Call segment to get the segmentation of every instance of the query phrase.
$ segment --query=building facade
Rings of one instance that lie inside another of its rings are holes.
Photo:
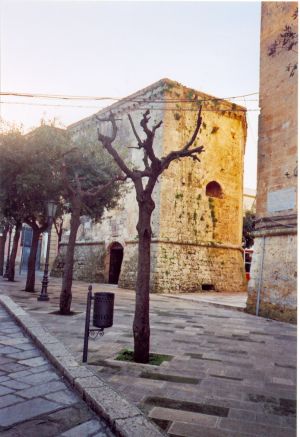
[[[195,128],[199,101],[201,101],[203,120],[196,144],[203,145],[205,150],[199,157],[201,162],[188,158],[173,162],[160,178],[154,190],[153,197],[156,205],[152,218],[151,271],[151,291],[169,293],[207,290],[228,291],[242,291],[246,288],[242,248],[243,188],[243,165],[246,136],[246,119],[245,108],[185,87],[168,79],[162,80],[100,111],[97,115],[103,119],[112,110],[118,121],[118,133],[115,143],[132,166],[141,166],[143,157],[136,147],[136,140],[126,114],[130,113],[138,133],[142,136],[140,121],[146,109],[150,109],[151,124],[163,120],[163,125],[156,132],[154,148],[159,157],[182,147],[190,138]],[[116,210],[106,212],[100,225],[83,219],[78,235],[75,257],[74,278],[103,282],[118,283],[120,287],[135,288],[137,261],[137,233],[136,228],[138,213],[134,190],[131,186]],[[98,124],[93,116],[69,126],[70,130],[75,139],[85,136],[96,141]],[[60,245],[60,253],[55,266],[62,265],[66,248],[67,234]],[[109,125],[102,129],[109,129]]]
[[[256,190],[247,188],[245,186],[243,196],[243,213],[245,216],[246,212],[250,212],[254,214],[256,209]]]
[[[297,58],[296,47],[292,50],[280,49],[276,55],[270,57],[270,48],[274,42],[279,39],[284,29],[289,24],[297,33],[296,2],[262,2],[261,29],[260,64],[260,102],[261,112],[259,122],[258,161],[258,174],[256,208],[256,225],[254,251],[251,269],[251,279],[249,283],[247,308],[249,312],[272,318],[290,321],[296,320],[297,254],[297,121],[297,74],[291,75],[291,67],[297,64]]]

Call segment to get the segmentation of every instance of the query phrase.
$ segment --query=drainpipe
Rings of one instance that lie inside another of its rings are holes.
[[[264,257],[265,251],[265,236],[263,236],[262,254],[261,258],[260,271],[259,282],[257,294],[256,311],[256,315],[257,317],[259,313],[260,297],[262,284],[263,272]]]

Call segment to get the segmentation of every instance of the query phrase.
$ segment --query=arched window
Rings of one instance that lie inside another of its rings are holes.
[[[218,182],[214,181],[212,181],[208,183],[206,187],[206,195],[210,197],[221,198],[223,197],[222,187],[221,186]]]

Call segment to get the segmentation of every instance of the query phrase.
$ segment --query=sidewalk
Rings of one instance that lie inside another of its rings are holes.
[[[150,319],[151,323],[151,352],[169,354],[174,358],[158,367],[115,361],[114,356],[123,348],[133,348],[132,327],[135,297],[133,291],[125,290],[106,284],[93,284],[93,291],[113,291],[115,295],[114,326],[106,330],[103,337],[90,341],[88,367],[123,396],[142,410],[171,437],[294,437],[296,433],[296,326],[253,316],[242,312],[201,301],[197,302],[160,295],[151,295]],[[82,353],[87,287],[87,283],[75,281],[73,288],[73,316],[65,317],[55,314],[58,309],[59,301],[60,280],[51,278],[49,286],[50,302],[37,302],[37,294],[23,293],[24,281],[10,283],[0,279],[0,290],[11,297],[71,350],[79,363],[82,358]]]
[[[220,306],[224,308],[228,308],[235,309],[242,311],[246,308],[247,293],[243,292],[232,292],[234,293],[226,292],[214,292],[210,291],[208,292],[189,293],[175,294],[164,294],[161,296],[183,300],[201,303],[201,302],[206,303],[212,304],[216,306]]]
[[[106,426],[68,386],[30,340],[26,337],[18,326],[1,306],[0,308],[0,434],[4,437],[48,437],[52,436],[71,437],[93,436],[98,437],[112,437],[113,435]]]

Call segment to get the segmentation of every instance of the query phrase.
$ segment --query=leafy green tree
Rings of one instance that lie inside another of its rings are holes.
[[[16,206],[16,194],[14,184],[20,170],[19,160],[21,160],[22,156],[23,137],[20,129],[13,126],[8,127],[7,130],[3,129],[1,123],[0,144],[0,153],[1,157],[0,166],[0,207],[2,219],[1,221],[5,224],[1,245],[1,251],[0,255],[1,259],[1,270],[3,274],[4,251],[7,232],[15,226],[15,230],[11,253],[9,259],[9,263],[7,275],[7,279],[10,281],[14,281],[15,271],[15,263],[22,224],[23,216]]]
[[[35,268],[38,243],[41,234],[47,230],[48,224],[48,219],[45,207],[47,201],[54,200],[59,204],[61,200],[61,195],[63,188],[62,174],[60,168],[60,157],[71,148],[71,142],[68,134],[65,130],[52,126],[42,124],[39,128],[35,129],[26,136],[26,151],[30,156],[24,171],[19,177],[20,183],[18,187],[18,191],[26,207],[27,213],[24,218],[24,222],[32,228],[33,233],[31,250],[28,262],[28,271],[25,291],[34,291],[35,281]],[[57,211],[58,215],[62,213],[62,209],[60,207]]]
[[[62,182],[58,159],[69,146],[70,142],[66,131],[55,127],[42,124],[39,128],[35,129],[26,135],[13,131],[9,131],[1,135],[0,144],[1,161],[0,166],[0,200],[5,217],[13,217],[16,223],[27,223],[32,229],[33,233],[31,249],[29,258],[25,291],[34,292],[35,282],[35,266],[38,243],[41,233],[47,229],[47,218],[45,208],[46,202],[51,199],[59,202],[62,189]]]
[[[8,281],[9,281],[13,282],[15,278],[15,265],[18,247],[19,242],[22,228],[22,222],[23,221],[19,220],[15,222],[14,230],[15,230],[14,234],[12,247],[10,255],[7,276]]]
[[[95,221],[99,221],[101,218],[105,209],[109,209],[115,207],[119,198],[122,193],[121,187],[121,183],[124,178],[119,175],[119,171],[113,160],[104,152],[97,147],[83,140],[78,146],[77,150],[65,156],[62,168],[63,178],[66,189],[64,193],[64,198],[68,202],[71,215],[70,226],[70,233],[65,260],[60,299],[60,313],[65,315],[70,314],[72,297],[72,284],[74,255],[77,232],[80,224],[80,217],[84,215],[89,217]]]

